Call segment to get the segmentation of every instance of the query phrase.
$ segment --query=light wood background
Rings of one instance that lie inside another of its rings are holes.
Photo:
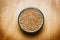
[[[60,0],[0,0],[0,40],[60,40]],[[19,28],[18,23],[18,16],[20,12],[21,11],[25,8],[29,8],[27,7],[34,7],[39,9],[43,12],[44,16],[44,23],[43,27],[40,32],[34,35],[31,35],[31,36],[23,33]]]

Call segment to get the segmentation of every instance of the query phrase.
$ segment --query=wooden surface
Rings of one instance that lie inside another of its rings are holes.
[[[60,0],[0,0],[0,40],[60,40]],[[22,32],[20,28],[19,30],[18,21],[18,16],[20,12],[21,11],[25,8],[27,8],[28,7],[34,7],[39,9],[43,12],[44,16],[44,24],[41,30],[42,31],[40,31],[34,35],[35,34],[31,35],[29,33],[29,35]]]

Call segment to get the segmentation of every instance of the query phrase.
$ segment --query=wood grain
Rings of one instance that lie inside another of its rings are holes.
[[[60,40],[60,0],[0,0],[0,40]],[[19,30],[18,21],[18,16],[20,12],[21,11],[25,8],[27,8],[28,7],[34,7],[39,9],[43,12],[44,16],[44,24],[42,28],[39,32],[34,35],[28,34],[23,33],[21,30],[20,28]]]

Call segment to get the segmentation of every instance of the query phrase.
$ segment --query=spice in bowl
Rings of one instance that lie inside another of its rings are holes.
[[[24,9],[19,15],[19,24],[22,29],[27,32],[31,32],[32,33],[37,31],[42,27],[43,23],[43,15],[41,11],[35,8],[26,8],[28,9]]]

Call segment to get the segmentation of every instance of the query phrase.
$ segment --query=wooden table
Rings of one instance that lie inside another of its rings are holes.
[[[0,40],[59,40],[60,38],[60,0],[0,0]],[[27,7],[34,7],[39,9],[43,12],[44,16],[44,24],[42,28],[38,33],[31,35],[32,34],[27,34],[21,31],[21,30],[18,25],[18,16],[21,11],[25,8],[29,8]]]

